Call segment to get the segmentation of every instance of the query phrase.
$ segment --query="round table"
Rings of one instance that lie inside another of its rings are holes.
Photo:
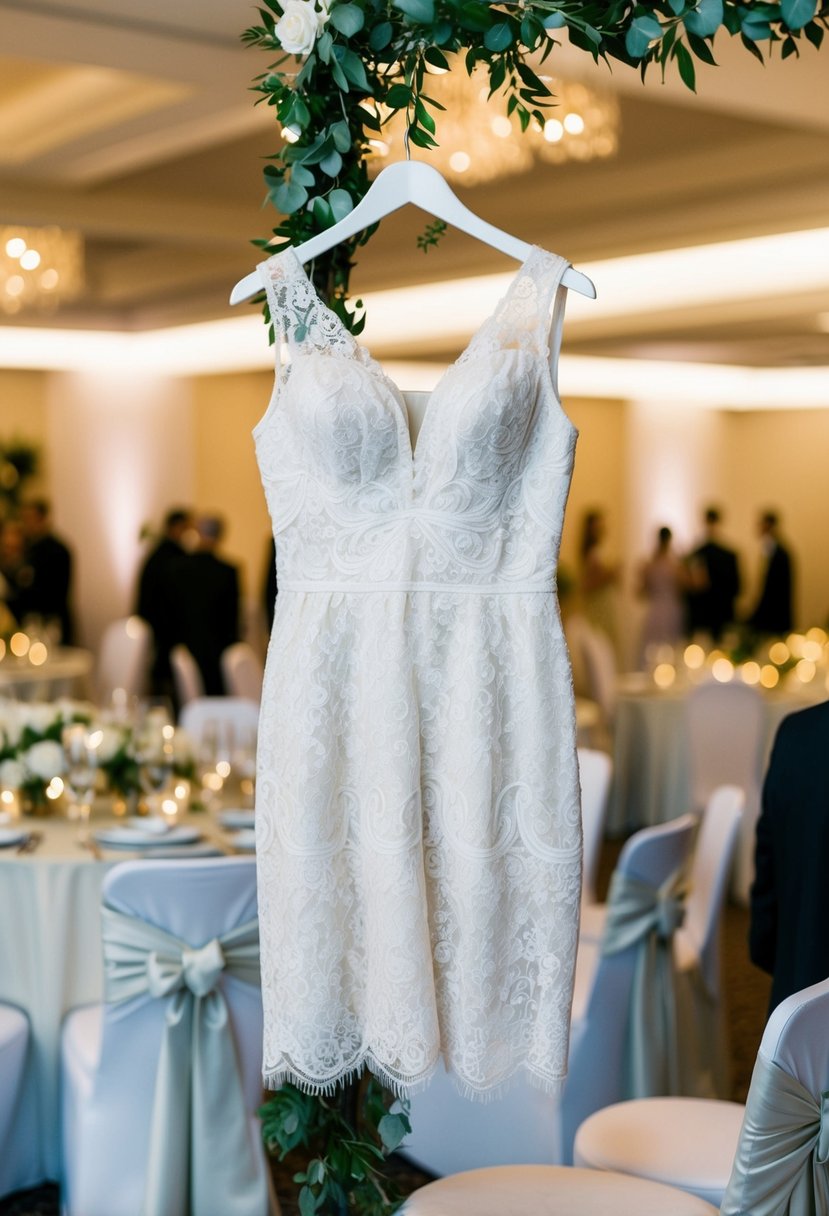
[[[608,835],[620,836],[642,827],[668,821],[692,809],[689,755],[684,714],[685,698],[693,685],[686,682],[661,691],[642,673],[620,677],[617,692],[613,750],[614,772],[607,817]],[[766,735],[763,757],[765,766],[777,728],[784,717],[790,713],[826,699],[826,688],[816,682],[795,689],[787,688],[764,693]]]
[[[23,700],[48,700],[77,693],[86,693],[93,664],[93,655],[88,650],[72,647],[58,647],[49,651],[48,657],[42,665],[34,666],[27,657],[18,658],[8,655],[0,662],[0,694],[11,694]]]
[[[0,1162],[0,1188],[17,1189],[60,1178],[59,1095],[60,1028],[63,1017],[72,1008],[102,999],[102,974],[100,905],[103,876],[113,865],[143,855],[136,850],[108,849],[95,856],[79,844],[77,824],[58,817],[23,819],[12,825],[43,836],[34,852],[19,852],[15,846],[0,848],[0,999],[24,1010],[31,1021],[32,1044],[18,1117],[17,1142],[24,1148],[16,1162]],[[198,828],[221,853],[233,851],[212,816],[205,813],[187,815],[182,822]],[[121,823],[100,807],[92,817],[91,831]],[[180,845],[176,856],[186,857],[188,847]]]

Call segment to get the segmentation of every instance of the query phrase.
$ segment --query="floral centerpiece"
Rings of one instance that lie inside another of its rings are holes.
[[[141,792],[138,728],[131,724],[110,722],[93,704],[63,699],[49,704],[29,704],[0,699],[0,789],[17,791],[26,807],[42,812],[61,796],[67,766],[62,741],[64,729],[74,724],[83,724],[94,737],[98,776],[97,792],[126,799]],[[191,780],[195,774],[195,754],[192,741],[183,730],[175,728],[172,741],[172,769],[174,776]]]

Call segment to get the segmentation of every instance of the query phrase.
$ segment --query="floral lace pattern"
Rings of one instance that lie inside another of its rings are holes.
[[[261,265],[274,324],[290,350],[290,367],[278,368],[272,401],[253,435],[276,539],[280,589],[261,705],[256,817],[267,1084],[292,1081],[311,1091],[330,1089],[366,1064],[400,1091],[426,1082],[442,1058],[466,1094],[485,1097],[519,1071],[552,1088],[565,1076],[581,882],[581,827],[572,684],[553,582],[577,436],[555,395],[551,373],[550,316],[556,348],[566,262],[535,248],[495,311],[432,392],[418,442],[411,446],[404,396],[320,300],[291,250]]]

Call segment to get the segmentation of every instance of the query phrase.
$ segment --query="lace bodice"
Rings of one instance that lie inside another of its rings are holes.
[[[412,451],[403,393],[321,302],[292,250],[276,256],[261,266],[276,333],[285,335],[291,362],[278,373],[270,408],[254,432],[261,473],[277,537],[280,584],[334,583],[550,586],[553,581],[576,436],[557,399],[548,351],[551,307],[567,262],[535,247],[491,317],[483,324],[458,360],[447,369],[430,397],[418,441]]]

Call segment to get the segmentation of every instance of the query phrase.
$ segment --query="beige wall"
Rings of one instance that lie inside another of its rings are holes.
[[[25,493],[48,493],[48,459],[46,395],[45,390],[48,373],[36,371],[0,370],[0,444],[16,438],[28,441],[40,449],[41,465],[39,476],[26,484]]]
[[[244,595],[259,603],[271,530],[257,465],[251,431],[266,409],[273,384],[273,374],[268,372],[199,377],[192,382],[193,415],[194,503],[196,509],[220,514],[228,524],[223,546],[226,557],[241,564]]]
[[[760,563],[755,523],[758,511],[768,507],[780,512],[783,534],[795,558],[795,618],[800,627],[825,623],[829,614],[829,422],[829,410],[800,410],[796,411],[760,411],[723,414],[723,449],[725,464],[721,499],[728,508],[728,533],[740,550],[746,591],[742,601],[748,609],[757,593]]]

